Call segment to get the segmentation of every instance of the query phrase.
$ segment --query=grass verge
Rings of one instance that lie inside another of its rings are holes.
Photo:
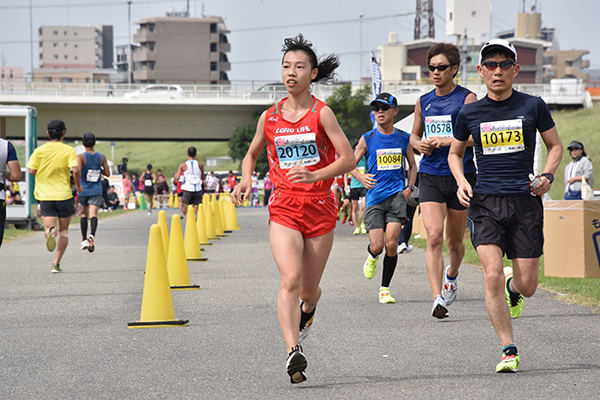
[[[559,299],[570,303],[599,308],[597,312],[600,312],[600,278],[570,278],[548,277],[544,275],[544,258],[543,255],[540,259],[538,287],[557,293]],[[470,240],[464,240],[465,248],[465,255],[463,261],[468,264],[481,267],[480,259]],[[416,247],[425,250],[427,245],[427,240],[418,238],[414,234],[411,243]],[[504,256],[504,266],[511,266],[513,263]],[[443,252],[444,256],[448,257],[448,251],[445,241],[443,247]]]

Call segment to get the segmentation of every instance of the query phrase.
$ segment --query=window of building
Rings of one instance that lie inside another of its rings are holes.
[[[77,60],[78,60],[78,56],[75,56],[74,59]]]
[[[78,32],[74,32],[74,36],[77,36],[78,34]]]
[[[472,11],[471,13],[471,17],[474,18],[476,18],[476,11]]]
[[[210,51],[213,52],[217,52],[217,43],[211,43],[210,46]]]
[[[61,82],[64,83],[72,83],[73,81],[73,79],[71,78],[61,78]]]
[[[64,46],[65,48],[68,47],[68,43],[64,43]]]
[[[85,81],[87,83],[91,82],[90,81],[90,78],[86,78]]]
[[[13,70],[10,70],[9,75],[11,80],[13,77]],[[3,72],[4,74],[4,71]]]
[[[53,55],[54,59],[57,60],[58,60],[58,55],[54,54],[56,55]]]
[[[220,80],[223,81],[229,81],[228,76],[226,72],[221,72],[220,75]]]
[[[228,43],[228,40],[226,35],[222,34],[220,34],[220,43]]]
[[[54,30],[53,33],[54,35],[58,35],[58,31],[56,30]]]
[[[417,78],[417,74],[415,73],[402,73],[402,80],[411,81],[415,81]]]
[[[1,78],[4,79],[5,77],[5,72],[3,69],[1,73]]]
[[[66,31],[64,31],[64,35],[67,36],[68,32]]]
[[[451,11],[449,14],[449,19],[447,20],[452,21],[453,17],[453,13]]]
[[[64,59],[67,60],[68,59],[68,55],[64,55]]]
[[[218,63],[216,62],[211,62],[210,65],[210,70],[213,71],[217,71]]]
[[[555,75],[555,71],[552,69],[548,69],[546,73],[547,76],[551,76],[550,77]]]
[[[74,44],[74,48],[78,48],[78,44]]]
[[[228,62],[228,58],[226,54],[225,53],[221,53],[220,56],[220,61],[223,62]]]
[[[215,23],[211,23],[210,26],[210,33],[217,33],[217,24]]]
[[[58,45],[58,43],[53,43],[53,47],[57,47]]]
[[[52,77],[44,77],[44,82],[52,82],[53,78],[52,80]]]

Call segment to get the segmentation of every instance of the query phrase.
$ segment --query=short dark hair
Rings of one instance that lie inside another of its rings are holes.
[[[196,147],[190,146],[187,151],[188,156],[191,157],[196,157],[197,153]]]
[[[432,46],[429,50],[427,54],[427,64],[429,64],[432,58],[438,55],[443,55],[447,58],[450,65],[455,65],[460,66],[461,59],[459,50],[455,44],[449,43],[437,43],[436,45]],[[456,73],[452,76],[455,77]]]
[[[297,36],[290,38],[285,38],[282,50],[284,54],[282,60],[282,64],[287,53],[291,51],[300,51],[304,53],[308,56],[312,69],[317,68],[318,70],[317,76],[311,82],[331,82],[335,76],[335,71],[340,65],[339,57],[335,54],[331,54],[318,60],[315,52],[312,47],[313,45],[310,41],[306,40],[300,32]]]
[[[152,164],[148,164],[147,167],[148,170],[152,170],[153,167]]]

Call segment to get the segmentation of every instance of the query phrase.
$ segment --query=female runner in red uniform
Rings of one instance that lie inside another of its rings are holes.
[[[282,77],[288,96],[262,114],[258,122],[257,131],[242,165],[243,180],[235,188],[231,196],[238,205],[241,201],[241,195],[248,199],[251,189],[251,177],[260,153],[266,143],[271,178],[275,186],[269,201],[271,249],[281,277],[277,308],[282,333],[289,353],[286,367],[292,383],[299,383],[305,380],[306,359],[299,344],[307,335],[313,320],[315,308],[321,295],[320,282],[333,242],[338,209],[336,195],[329,190],[335,177],[353,169],[356,165],[352,149],[332,110],[321,101],[310,94],[311,82],[330,82],[339,63],[338,56],[330,55],[318,62],[311,43],[300,34],[296,37],[285,39],[283,48]]]

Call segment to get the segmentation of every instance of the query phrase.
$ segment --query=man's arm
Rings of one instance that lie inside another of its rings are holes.
[[[21,180],[22,178],[22,173],[20,165],[18,161],[19,160],[15,160],[7,162],[7,165],[9,169],[9,171],[4,171],[4,178],[12,182],[17,182]]]
[[[102,160],[102,174],[109,178],[110,175],[110,170],[108,165],[106,156],[102,154],[101,156]]]
[[[542,173],[549,173],[554,175],[562,159],[563,151],[563,146],[557,131],[556,125],[549,130],[539,133],[547,148],[548,152],[545,166]],[[551,187],[551,183],[548,178],[542,175],[540,181],[540,183],[533,192],[536,196],[541,196],[549,191]]]
[[[464,174],[463,163],[464,154],[467,146],[467,141],[460,141],[455,138],[453,138],[448,157],[448,164],[457,183],[458,188],[457,192],[457,196],[461,204],[467,208],[470,204],[470,199],[473,195],[472,187],[467,180]]]

